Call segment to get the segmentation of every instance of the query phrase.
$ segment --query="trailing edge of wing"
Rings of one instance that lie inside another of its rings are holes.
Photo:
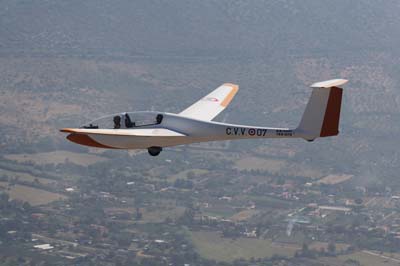
[[[181,137],[186,135],[167,129],[162,128],[144,129],[94,129],[74,128],[64,128],[59,131],[66,133],[87,134],[103,135],[126,136],[133,136],[154,137]]]
[[[229,83],[225,83],[189,107],[180,113],[179,115],[187,117],[201,120],[210,121],[214,118],[227,107],[232,100],[239,89],[239,85]]]

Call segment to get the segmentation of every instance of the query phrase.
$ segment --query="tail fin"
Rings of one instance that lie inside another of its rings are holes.
[[[313,89],[312,93],[298,128],[297,129],[299,133],[303,135],[306,140],[311,141],[318,137],[325,137],[339,135],[339,124],[342,95],[343,89],[338,87],[347,83],[347,80],[341,79],[336,79],[315,83],[311,86]]]

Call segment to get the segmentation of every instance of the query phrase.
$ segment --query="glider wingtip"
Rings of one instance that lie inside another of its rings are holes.
[[[239,89],[239,85],[232,83],[224,83],[223,86],[227,86],[232,88],[233,90],[237,91]]]
[[[75,130],[74,130],[70,128],[63,128],[58,130],[61,132],[64,133],[75,133]]]
[[[225,83],[224,86],[228,86],[232,88],[231,89],[229,93],[221,103],[222,108],[223,107],[227,107],[232,100],[234,96],[235,96],[239,89],[239,86],[235,84],[231,83]]]

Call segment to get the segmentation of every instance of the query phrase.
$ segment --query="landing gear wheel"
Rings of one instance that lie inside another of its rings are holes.
[[[149,148],[148,149],[148,153],[152,156],[158,156],[162,150],[162,147],[151,147]]]

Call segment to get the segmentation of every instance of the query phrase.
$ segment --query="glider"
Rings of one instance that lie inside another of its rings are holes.
[[[339,134],[339,124],[342,94],[343,89],[339,87],[348,82],[343,79],[335,79],[311,84],[312,92],[310,98],[298,127],[294,129],[251,126],[216,122],[212,120],[228,106],[239,89],[238,85],[227,83],[222,85],[189,107],[178,114],[148,111],[142,112],[124,112],[102,117],[86,124],[79,128],[62,128],[61,132],[69,133],[67,139],[75,143],[92,147],[111,149],[147,149],[150,155],[155,156],[159,155],[163,148],[177,145],[213,141],[260,138],[300,138],[311,141],[319,137],[335,136]]]

